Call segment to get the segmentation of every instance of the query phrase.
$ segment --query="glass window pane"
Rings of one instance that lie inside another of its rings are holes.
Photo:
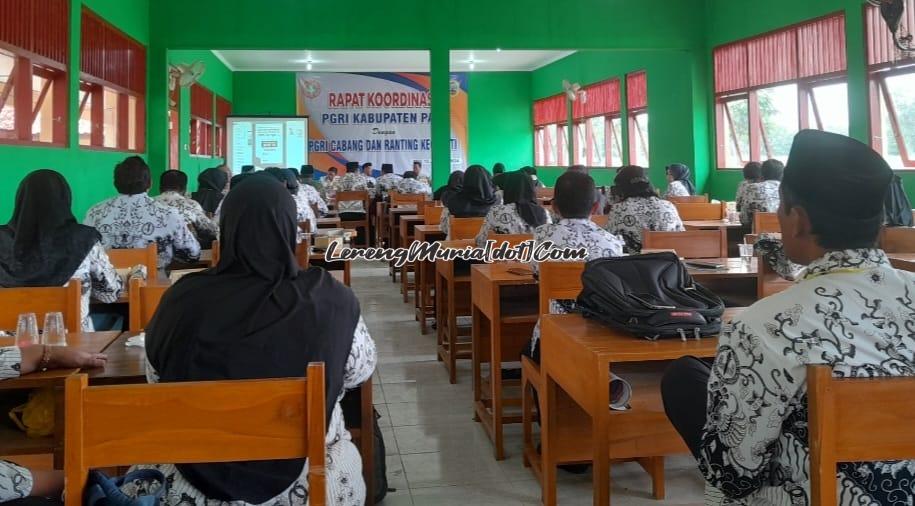
[[[887,77],[885,81],[887,88],[892,99],[902,136],[910,159],[915,157],[915,72]]]
[[[558,158],[557,156],[559,166],[569,166],[568,155],[569,151],[568,144],[571,138],[569,130],[568,124],[565,124],[560,131],[563,136],[563,141],[561,144],[562,149],[558,153]],[[557,142],[557,150],[559,146]]]
[[[137,99],[133,96],[128,96],[128,119],[127,123],[128,129],[128,150],[132,151],[137,149]]]
[[[813,88],[811,98],[816,104],[816,108],[824,131],[847,135],[849,131],[849,120],[848,107],[847,84],[843,82],[820,86]],[[817,128],[817,123],[811,110],[809,118],[810,128]]]
[[[90,92],[80,89],[79,94],[80,105],[85,99],[85,104],[80,114],[78,124],[79,144],[83,146],[87,146],[91,145],[92,122],[91,121],[92,99],[92,95]]]
[[[596,117],[589,120],[591,129],[591,140],[593,147],[592,158],[593,156],[592,166],[597,167],[606,167],[606,117]]]
[[[574,151],[575,157],[574,162],[577,164],[587,164],[587,128],[586,123],[583,122],[574,124]]]
[[[757,92],[762,126],[760,144],[762,158],[774,158],[786,163],[794,136],[797,134],[799,122],[797,84],[789,84],[760,90]]]
[[[650,152],[648,130],[648,122],[649,120],[647,111],[634,115],[634,121],[636,128],[636,132],[630,132],[630,135],[635,135],[636,147],[635,153],[630,154],[632,164],[648,168],[650,159],[649,154]]]
[[[110,88],[105,88],[103,100],[104,110],[103,137],[103,146],[109,148],[117,148],[118,124],[118,93]]]
[[[726,147],[725,156],[725,168],[741,168],[749,159],[749,108],[747,99],[729,101],[723,105],[727,108],[724,123],[723,134],[726,138],[721,140]]]
[[[884,158],[892,168],[899,170],[905,168],[903,161],[889,115],[889,111],[886,102],[881,95],[880,103],[881,113],[881,127],[882,147],[881,151]]]
[[[555,166],[557,163],[557,143],[558,139],[557,136],[558,130],[556,124],[551,124],[546,126],[546,134],[548,142],[547,151],[547,158],[545,161],[545,166]]]
[[[622,133],[622,120],[620,117],[616,117],[611,120],[611,133],[610,138],[611,158],[608,165],[614,167],[621,167],[623,163],[622,160]]]
[[[15,138],[15,128],[14,89],[13,85],[9,82],[13,72],[15,64],[15,58],[10,54],[0,50],[0,98],[7,97],[0,109],[0,138]]]
[[[53,142],[53,102],[52,83],[47,79],[33,74],[32,81],[32,107],[34,111],[39,105],[39,101],[41,101],[40,107],[32,125],[32,140],[39,142]],[[45,86],[47,86],[47,90],[42,97]]]

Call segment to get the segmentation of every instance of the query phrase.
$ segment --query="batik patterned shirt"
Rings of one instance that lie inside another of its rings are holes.
[[[664,196],[665,198],[672,197],[686,197],[691,195],[685,185],[680,181],[673,181],[669,183],[667,191]]]
[[[752,225],[755,213],[758,212],[776,212],[780,204],[780,181],[771,180],[761,182],[748,184],[745,190],[743,198],[739,202],[740,218],[742,225]]]
[[[80,280],[81,288],[81,311],[82,331],[87,332],[95,331],[89,312],[90,303],[92,299],[102,303],[113,303],[117,301],[120,294],[124,288],[123,281],[111,263],[106,252],[101,243],[97,243],[89,252],[71,277]]]
[[[31,472],[27,469],[10,462],[0,460],[0,503],[23,498],[29,496],[33,487],[33,478]],[[20,376],[22,358],[20,348],[16,346],[0,348],[0,380],[16,378]]]
[[[298,227],[297,243],[301,243],[304,239],[305,232],[315,232],[317,229],[317,219],[314,213],[313,209],[304,192],[299,191],[292,195],[296,205],[297,219],[297,224],[308,223],[308,230],[303,230],[301,226]]]
[[[199,203],[178,192],[172,191],[167,191],[154,198],[154,200],[178,211],[184,219],[186,223],[192,226],[196,232],[198,237],[218,238],[219,235],[218,224],[207,216],[202,207]]]
[[[396,190],[399,183],[403,178],[401,176],[394,173],[384,173],[377,180],[377,185],[378,191],[380,191],[382,195],[387,195],[388,192],[392,190]]]
[[[915,274],[893,269],[883,251],[875,249],[831,251],[809,265],[802,280],[790,289],[757,302],[723,329],[708,386],[707,420],[703,433],[698,465],[707,480],[706,504],[748,505],[765,504],[780,505],[809,504],[809,473],[807,364],[829,364],[837,377],[915,376],[915,336],[911,325],[915,318]],[[915,503],[915,461],[841,463],[837,469],[839,505],[910,505]]]
[[[312,206],[317,208],[318,212],[323,215],[326,215],[329,211],[326,203],[317,190],[312,186],[308,184],[300,184],[298,192],[304,196],[306,201]]]
[[[491,207],[485,218],[480,230],[475,240],[478,247],[484,246],[490,233],[495,234],[533,234],[535,228],[525,222],[518,212],[515,204],[502,204]],[[546,224],[553,223],[549,213],[546,213]]]
[[[747,180],[742,180],[737,187],[735,200],[736,202],[736,208],[738,212],[742,210],[744,202],[746,198],[746,191],[748,186],[753,183]]]
[[[120,195],[104,201],[90,208],[85,218],[84,223],[97,229],[102,237],[102,244],[109,249],[121,249],[144,248],[151,242],[156,242],[158,251],[158,269],[163,272],[175,258],[188,263],[196,261],[200,255],[200,245],[188,228],[182,216],[175,210],[150,198],[146,193],[131,195]]]
[[[642,234],[643,230],[658,231],[681,231],[685,230],[675,205],[668,201],[655,197],[631,197],[612,206],[607,223],[607,231],[620,236],[625,240],[627,253],[640,253],[642,248]]]
[[[332,187],[335,193],[347,191],[367,191],[369,198],[373,198],[374,194],[373,190],[369,188],[367,180],[363,174],[355,173],[346,173],[344,176],[336,178],[332,184]],[[346,201],[342,202],[338,201],[336,205],[339,212],[345,212],[362,213],[366,212],[362,200],[356,201]]]
[[[417,179],[407,178],[402,178],[399,182],[396,189],[400,194],[423,194],[429,196],[431,196],[433,192],[431,188],[428,184]]]

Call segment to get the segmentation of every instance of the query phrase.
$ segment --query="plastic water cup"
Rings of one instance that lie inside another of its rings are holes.
[[[741,258],[745,264],[749,264],[754,254],[754,244],[739,244],[739,249]]]
[[[25,313],[19,315],[17,324],[16,337],[17,342],[20,347],[24,347],[33,345],[40,344],[40,335],[38,329],[36,313]]]
[[[53,312],[45,314],[45,319],[42,338],[42,343],[51,346],[66,346],[67,342],[67,331],[65,327],[62,313],[58,312]]]

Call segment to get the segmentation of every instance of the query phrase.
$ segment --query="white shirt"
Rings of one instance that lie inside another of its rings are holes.
[[[518,212],[515,204],[499,204],[491,207],[485,218],[480,230],[475,239],[477,246],[484,247],[490,233],[497,234],[533,234],[535,228],[524,221]],[[545,213],[546,217],[546,224],[553,223],[549,213]]]
[[[643,230],[660,231],[681,231],[685,230],[675,205],[668,201],[655,197],[632,197],[613,205],[609,214],[607,230],[622,237],[625,241],[628,253],[639,253],[642,248],[642,234]]]
[[[377,180],[377,187],[380,192],[385,195],[390,191],[397,188],[397,186],[402,178],[403,177],[399,175],[394,173],[385,173],[380,176]]]
[[[915,274],[893,269],[883,251],[875,249],[834,251],[810,264],[802,281],[787,290],[757,302],[722,330],[708,388],[708,420],[703,432],[699,466],[708,483],[705,504],[810,504],[806,366],[810,364],[830,364],[837,377],[915,376],[915,305],[911,297],[915,290]],[[915,502],[915,460],[896,463],[843,463],[838,466],[839,504],[848,506],[865,504],[906,505]]]
[[[329,211],[326,203],[319,193],[316,188],[308,184],[300,184],[298,192],[303,195],[306,201],[311,205],[317,207],[319,213],[323,214],[327,214]]]
[[[117,301],[120,294],[124,289],[122,278],[118,275],[101,243],[96,243],[70,278],[80,279],[81,289],[81,310],[82,332],[93,332],[94,328],[89,312],[91,299],[104,303],[113,303]],[[153,276],[157,273],[147,273],[148,276]]]
[[[332,186],[335,193],[349,191],[367,191],[369,198],[373,198],[374,194],[373,190],[368,186],[368,182],[364,175],[359,173],[346,173],[345,175],[334,179]],[[362,200],[357,201],[351,201],[337,202],[337,210],[340,212],[366,212]]]
[[[670,197],[685,197],[691,195],[685,185],[681,181],[677,180],[669,183],[667,191],[664,196],[665,198]]]
[[[752,225],[755,212],[776,212],[780,204],[780,181],[774,180],[769,180],[757,183],[752,183],[746,186],[742,199],[739,204],[740,214],[740,220],[743,225]]]
[[[158,269],[163,272],[176,256],[180,261],[191,262],[196,261],[200,255],[200,245],[188,228],[183,217],[175,210],[152,199],[145,192],[133,195],[119,195],[104,201],[90,208],[85,217],[84,224],[95,228],[101,233],[103,246],[109,249],[123,249],[144,248],[151,242],[157,243],[158,251]]]
[[[424,194],[428,196],[431,196],[433,192],[430,186],[426,183],[417,179],[409,178],[402,178],[397,185],[397,191],[402,194]]]
[[[194,227],[198,237],[202,235],[213,238],[218,238],[219,235],[218,224],[207,216],[202,207],[199,203],[178,192],[172,191],[167,191],[154,198],[154,200],[178,211],[184,219],[186,223]]]
[[[23,498],[30,495],[33,487],[33,478],[31,472],[27,469],[10,462],[0,460],[0,503]],[[22,358],[20,348],[16,346],[0,347],[0,380],[16,378],[20,376]]]
[[[317,219],[305,193],[299,190],[297,193],[292,195],[294,202],[295,200],[297,215],[297,224],[308,222],[309,224],[309,228],[308,232],[317,232]],[[297,243],[301,243],[304,239],[305,233],[301,228],[297,226]]]

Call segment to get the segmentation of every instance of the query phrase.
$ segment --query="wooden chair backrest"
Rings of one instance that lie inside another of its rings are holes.
[[[212,242],[211,249],[211,267],[215,267],[218,264],[220,251],[220,243],[218,239]]]
[[[539,267],[539,311],[541,315],[550,313],[549,300],[573,299],[577,298],[582,289],[581,276],[584,270],[586,262],[540,262]]]
[[[17,326],[19,314],[35,312],[40,329],[43,325],[43,315],[52,312],[61,312],[64,317],[64,323],[69,332],[80,332],[82,328],[81,299],[81,282],[77,279],[71,279],[65,287],[34,287],[0,288],[0,330],[15,331]]]
[[[607,225],[609,220],[609,215],[591,215],[590,219],[594,223],[600,227],[604,229]]]
[[[416,204],[427,199],[427,196],[423,194],[402,194],[398,192],[392,191],[389,194],[390,202],[392,206],[397,205],[403,205]]]
[[[339,207],[339,203],[343,202],[362,201],[363,203],[363,209],[368,213],[369,205],[369,195],[367,191],[363,190],[355,190],[353,191],[341,191],[336,193],[336,201]]]
[[[554,188],[545,187],[541,187],[536,189],[536,197],[539,198],[552,199],[554,196]]]
[[[117,269],[123,269],[130,268],[136,265],[145,265],[148,271],[147,274],[151,278],[156,276],[158,266],[157,253],[158,255],[156,242],[150,242],[146,248],[124,249],[111,249],[107,250],[107,254],[113,266]]]
[[[722,220],[727,216],[727,210],[726,203],[674,203],[678,211],[680,217],[682,221]]]
[[[764,258],[760,257],[756,259],[758,263],[757,298],[760,299],[779,293],[789,288],[795,284],[794,282],[783,278],[771,268]]]
[[[423,216],[424,214],[424,225],[436,225],[440,224],[443,211],[444,207],[435,206],[431,205],[424,206]]]
[[[915,417],[915,399],[911,394],[915,389],[915,377],[850,378],[840,379],[833,377],[831,367],[826,365],[810,365],[807,370],[808,406],[808,425],[810,432],[810,468],[812,505],[837,505],[836,466],[841,462],[910,460],[915,457],[915,434],[912,430],[912,421]]]
[[[770,233],[781,233],[780,224],[777,217],[777,213],[759,212],[755,212],[754,216],[752,232],[755,234]]]
[[[903,227],[884,227],[881,232],[879,243],[881,248],[888,253],[915,253],[915,228]]]
[[[148,285],[145,281],[135,278],[130,280],[128,296],[129,304],[129,318],[130,322],[129,327],[129,332],[139,332],[144,330],[155,313],[165,292],[170,286],[169,284],[160,284]]]
[[[301,243],[297,244],[296,249],[296,256],[297,262],[300,268],[305,269],[309,268],[310,256],[310,243],[308,239],[304,239]]]
[[[675,196],[667,197],[667,200],[674,203],[708,203],[710,202],[708,193],[703,195],[681,196]]]
[[[65,444],[66,506],[80,505],[89,469],[155,462],[184,463],[250,461],[281,459],[308,458],[309,505],[325,505],[325,410],[324,363],[313,363],[308,366],[306,378],[170,383],[89,387],[86,374],[71,375],[65,383]]]
[[[451,217],[449,224],[449,236],[450,240],[459,240],[474,239],[479,232],[484,222],[484,217],[477,217],[459,218]]]
[[[533,234],[501,234],[489,233],[487,237],[488,240],[492,240],[496,242],[496,249],[504,242],[508,242],[509,247],[515,247],[526,241],[530,241],[533,240]]]
[[[665,232],[644,230],[642,243],[643,249],[662,250],[674,249],[680,257],[688,259],[717,258],[724,258],[728,257],[727,231],[723,228],[711,230],[692,230],[677,232]]]

